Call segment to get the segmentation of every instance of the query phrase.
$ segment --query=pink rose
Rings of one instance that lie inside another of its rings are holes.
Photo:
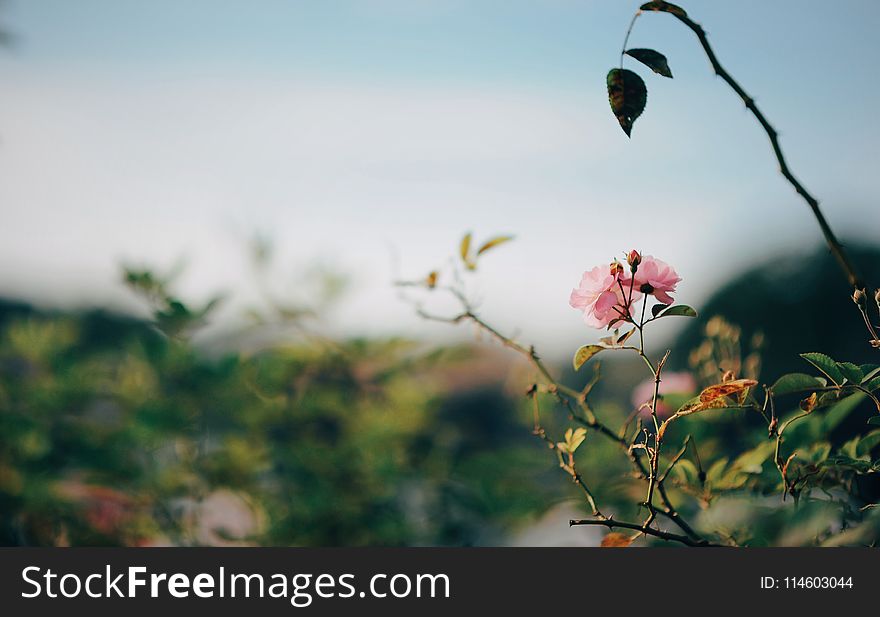
[[[689,372],[664,372],[661,376],[661,382],[659,388],[659,394],[690,394],[695,392],[697,388],[696,381]],[[636,409],[641,408],[642,415],[650,416],[650,404],[653,398],[654,380],[652,378],[640,383],[632,392],[632,402]],[[658,417],[666,417],[673,411],[671,407],[658,399],[657,410]]]
[[[622,268],[613,266],[598,266],[584,273],[578,288],[572,290],[570,298],[570,306],[583,311],[585,323],[592,327],[599,328],[606,328],[622,320],[627,314],[626,301],[618,281],[622,275]],[[632,294],[631,304],[642,297],[636,288]],[[628,296],[630,291],[625,287]]]
[[[651,256],[641,256],[634,275],[627,273],[621,282],[626,290],[634,277],[633,288],[643,293],[654,295],[657,300],[665,304],[670,304],[674,301],[670,294],[674,292],[677,284],[681,279],[673,268],[666,263]]]

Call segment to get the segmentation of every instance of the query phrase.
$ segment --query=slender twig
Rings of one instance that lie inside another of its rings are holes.
[[[870,336],[870,344],[875,347],[880,347],[880,339],[867,311],[867,303],[864,299],[865,294],[865,290],[861,290],[857,289],[853,297],[862,317]],[[878,300],[878,308],[880,308],[880,300]]]
[[[657,407],[659,396],[659,388],[661,381],[661,372],[670,354],[668,349],[664,356],[660,359],[654,372],[654,383],[653,396],[650,408],[652,420],[654,425],[654,447],[650,455],[648,485],[645,502],[650,514],[643,524],[644,527],[649,527],[656,517],[656,511],[653,504],[653,497],[656,489],[659,466],[659,459],[663,436],[657,414]]]
[[[549,448],[557,453],[560,467],[570,475],[574,483],[578,485],[582,490],[594,516],[602,516],[592,493],[576,468],[572,452],[569,452],[569,459],[567,463],[565,461],[556,442],[546,435],[545,429],[540,425],[540,418],[539,405],[537,396],[538,392],[536,385],[533,385],[526,394],[532,398],[534,407],[534,425],[533,434],[547,444]]]
[[[776,434],[776,438],[774,456],[774,463],[780,474],[783,484],[783,493],[782,498],[784,502],[787,494],[791,494],[797,501],[797,495],[795,489],[795,483],[790,483],[787,474],[788,466],[791,461],[797,454],[793,452],[783,464],[781,457],[781,447],[785,430],[795,422],[811,414],[811,410],[805,410],[800,413],[790,418],[780,426]]]
[[[628,41],[633,30],[636,21],[643,11],[639,10],[633,16],[626,32],[621,50],[620,59],[620,64],[622,69],[624,57],[626,50]]]

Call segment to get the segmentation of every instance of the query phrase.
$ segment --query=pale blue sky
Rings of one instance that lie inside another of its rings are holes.
[[[635,28],[630,46],[653,47],[667,54],[676,79],[667,81],[639,68],[649,87],[648,107],[628,141],[609,112],[604,86],[605,72],[617,63],[624,30],[639,2],[396,0],[251,2],[10,0],[0,7],[0,21],[19,39],[13,49],[0,53],[0,291],[54,303],[126,302],[115,272],[121,259],[167,265],[184,256],[190,264],[181,284],[199,297],[221,288],[249,293],[242,242],[254,229],[272,234],[287,265],[321,258],[354,275],[354,290],[332,323],[348,332],[423,331],[390,289],[390,245],[415,277],[440,262],[467,228],[482,237],[497,232],[515,233],[517,241],[487,259],[481,286],[486,316],[560,352],[591,337],[565,302],[581,271],[634,246],[672,262],[684,278],[679,299],[698,305],[714,283],[765,254],[818,245],[819,235],[800,200],[778,176],[764,136],[740,103],[712,73],[693,35],[668,15],[645,15]],[[880,235],[880,182],[876,167],[880,11],[872,1],[710,1],[683,4],[706,28],[720,58],[778,126],[794,171],[825,204],[830,221],[847,236],[876,241]]]

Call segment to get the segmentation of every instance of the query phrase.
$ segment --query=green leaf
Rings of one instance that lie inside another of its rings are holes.
[[[700,395],[687,399],[677,410],[676,413],[681,413],[692,410],[696,409],[700,406],[701,402]]]
[[[606,79],[610,106],[626,136],[630,136],[634,121],[641,115],[645,108],[647,99],[647,90],[643,80],[635,73],[629,70],[616,68],[609,71]]]
[[[876,376],[880,375],[880,366],[873,364],[864,364],[859,367],[864,375],[863,379],[863,383],[866,382]]]
[[[859,366],[849,362],[836,362],[837,367],[845,377],[850,384],[860,384],[864,378],[864,375]]]
[[[814,444],[805,452],[799,452],[799,457],[803,462],[808,464],[819,465],[828,458],[831,450],[831,444],[827,442],[821,442]]]
[[[863,387],[870,392],[872,392],[880,387],[880,376],[878,376],[862,384]]]
[[[651,308],[652,317],[655,317],[661,312],[671,305],[665,304],[654,304]]]
[[[725,491],[740,489],[749,479],[749,474],[742,471],[731,468],[720,478],[713,483],[713,489]]]
[[[643,11],[653,11],[666,12],[681,17],[687,17],[687,14],[684,9],[674,4],[660,0],[656,0],[644,4],[639,8]]]
[[[880,416],[876,415],[871,417],[867,420],[867,424],[872,425],[880,425]]]
[[[673,76],[666,57],[662,54],[652,49],[636,48],[627,50],[626,54],[652,69],[656,73],[665,77],[672,78]]]
[[[707,483],[712,484],[718,482],[721,478],[729,460],[728,458],[724,457],[714,462],[709,468],[706,473],[706,479]]]
[[[830,466],[847,468],[857,472],[858,473],[871,473],[874,471],[872,463],[864,460],[851,458],[846,456],[837,455],[828,458],[822,465],[824,467]]]
[[[697,485],[699,474],[696,465],[688,459],[682,458],[676,464],[672,471],[676,476],[686,484],[691,485]]]
[[[800,354],[801,357],[814,366],[831,380],[835,385],[839,386],[843,384],[845,377],[834,360],[825,354],[814,352],[806,353]]]
[[[871,450],[880,443],[880,430],[873,430],[860,439],[856,448],[856,454],[859,456],[869,455]]]
[[[733,468],[744,473],[753,474],[760,474],[762,471],[762,465],[775,449],[775,442],[771,441],[765,441],[756,447],[741,454],[732,464]]]
[[[584,440],[586,435],[586,428],[580,427],[574,430],[570,428],[565,432],[565,443],[569,452],[573,454]]]
[[[697,317],[697,312],[692,307],[685,305],[673,305],[659,314],[658,318],[662,317],[673,316]]]
[[[782,376],[775,382],[771,388],[774,395],[783,395],[795,392],[800,392],[817,389],[823,387],[824,383],[817,378],[813,376],[802,373],[791,373]]]
[[[477,251],[477,256],[481,255],[489,250],[513,239],[513,236],[497,236],[490,239],[483,243]]]
[[[586,345],[579,348],[576,352],[573,359],[573,366],[575,371],[579,370],[580,367],[591,358],[598,353],[604,350],[605,348],[599,345]]]
[[[866,399],[866,395],[858,391],[857,393],[847,396],[841,399],[828,407],[824,414],[823,425],[825,432],[829,432],[835,428]]]
[[[860,458],[856,452],[860,438],[858,435],[843,444],[840,448],[840,452],[849,457],[856,459]]]

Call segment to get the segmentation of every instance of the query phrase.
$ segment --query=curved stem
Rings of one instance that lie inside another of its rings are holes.
[[[626,50],[628,41],[632,32],[636,21],[643,11],[639,10],[633,16],[630,23],[625,36],[622,46],[620,57],[620,67],[623,68],[623,63],[624,57]]]
[[[695,33],[716,75],[722,78],[741,99],[766,133],[779,166],[780,173],[803,199],[811,210],[831,251],[844,271],[850,285],[859,289],[864,287],[863,281],[845,252],[844,248],[834,233],[820,208],[818,200],[807,190],[793,174],[789,168],[779,141],[777,132],[757,106],[754,100],[721,65],[707,39],[706,33],[701,26],[684,14],[670,13]]]

